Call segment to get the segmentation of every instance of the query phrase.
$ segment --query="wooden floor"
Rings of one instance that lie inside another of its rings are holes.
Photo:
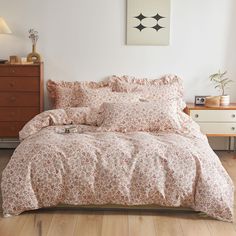
[[[170,236],[236,236],[236,223],[227,223],[204,217],[196,213],[162,212],[148,213],[138,212],[134,213],[130,212],[83,212],[72,210],[52,210],[50,211],[41,211],[23,214],[17,217],[5,218],[0,217],[0,236],[86,236]],[[236,185],[236,153],[218,152],[220,159]],[[0,150],[0,166],[5,165],[11,154],[10,150]]]

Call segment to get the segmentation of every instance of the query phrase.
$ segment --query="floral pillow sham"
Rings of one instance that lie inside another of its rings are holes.
[[[53,107],[57,109],[63,108],[76,107],[94,107],[98,108],[102,103],[107,102],[136,102],[143,98],[141,94],[133,93],[114,92],[108,81],[96,82],[63,82],[65,81],[57,82],[49,80],[47,84],[48,91],[51,98],[53,102]]]
[[[53,105],[54,108],[59,109],[61,108],[76,107],[78,102],[80,99],[79,95],[77,94],[77,90],[81,87],[86,88],[91,90],[95,90],[98,92],[102,89],[107,89],[111,91],[111,88],[108,87],[108,83],[107,81],[97,82],[80,82],[76,81],[72,82],[58,81],[58,82],[50,80],[47,83],[47,89],[49,93],[49,97],[51,98]]]
[[[142,99],[142,95],[141,94],[133,93],[113,92],[110,87],[104,87],[97,89],[90,88],[81,84],[81,86],[78,86],[75,92],[76,92],[76,96],[77,98],[75,106],[80,107],[93,107],[97,108],[101,106],[103,103],[108,102],[106,103],[112,102],[110,103],[118,102],[116,103],[123,102],[127,102],[125,103],[133,102],[137,102],[141,100]]]
[[[98,122],[101,131],[114,131],[121,132],[144,131],[155,132],[160,131],[175,130],[179,130],[181,125],[178,118],[178,111],[176,102],[166,103],[165,105],[154,102],[138,102],[134,103],[103,103],[100,109],[100,114]]]
[[[161,102],[159,101],[175,100],[178,102],[177,104],[182,111],[186,107],[186,103],[184,102],[183,95],[183,80],[175,75],[166,75],[161,78],[152,80],[146,78],[138,79],[134,77],[126,76],[112,76],[109,80],[113,91],[120,92],[133,93],[137,93],[151,101],[156,101]]]

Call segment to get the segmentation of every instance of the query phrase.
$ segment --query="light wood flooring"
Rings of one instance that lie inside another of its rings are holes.
[[[44,210],[36,212],[26,213],[16,217],[6,218],[0,217],[0,236],[196,236],[236,236],[236,223],[227,223],[204,217],[192,212],[159,212],[145,213],[140,211],[135,213],[127,211],[112,212],[102,211],[98,212],[94,211],[60,210]],[[236,185],[236,154],[224,152],[217,152],[224,166],[230,175]],[[8,150],[0,150],[0,171],[6,164],[10,156],[12,151]]]

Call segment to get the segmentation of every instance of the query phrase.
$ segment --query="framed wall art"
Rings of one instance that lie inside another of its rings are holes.
[[[171,0],[127,0],[127,45],[169,45],[170,37],[170,10]]]

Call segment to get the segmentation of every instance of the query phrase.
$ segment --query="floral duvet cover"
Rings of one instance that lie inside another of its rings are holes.
[[[201,134],[198,127],[192,120],[185,117],[182,130],[178,130],[162,132],[128,132],[124,133],[103,131],[98,126],[78,124],[68,133],[64,132],[71,120],[71,113],[62,109],[58,109],[40,114],[28,123],[23,129],[20,134],[22,141],[15,151],[11,159],[3,173],[1,186],[2,190],[4,216],[17,215],[25,211],[46,207],[56,206],[61,203],[75,205],[90,205],[117,204],[127,206],[151,204],[170,207],[189,207],[197,211],[201,211],[217,219],[231,222],[233,218],[233,199],[234,187],[232,181],[216,155],[210,147],[205,136]]]

